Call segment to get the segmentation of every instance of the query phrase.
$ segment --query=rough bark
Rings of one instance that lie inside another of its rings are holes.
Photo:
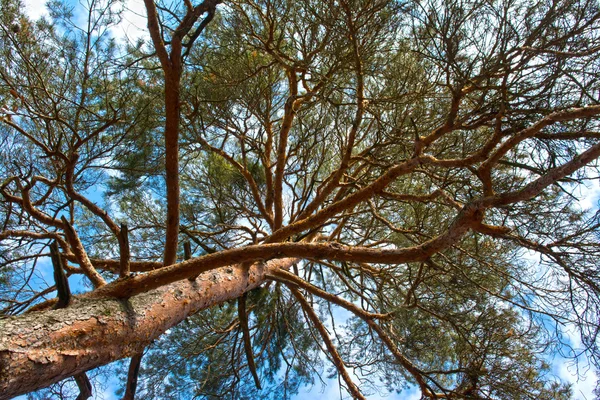
[[[123,300],[111,298],[75,298],[69,308],[36,312],[0,320],[0,399],[6,399],[42,388],[58,381],[119,359],[136,355],[168,329],[198,311],[237,297],[261,284],[266,274],[280,268],[287,268],[297,260],[288,258],[253,265],[249,268],[238,265],[224,267],[202,274],[194,281],[184,280]]]

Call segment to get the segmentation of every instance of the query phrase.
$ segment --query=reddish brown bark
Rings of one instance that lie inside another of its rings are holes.
[[[201,275],[195,281],[183,280],[125,300],[110,298],[75,298],[69,308],[36,312],[0,320],[0,399],[6,399],[44,387],[50,384],[121,358],[136,355],[153,340],[191,314],[227,300],[234,299],[247,291],[255,288],[263,282],[266,274],[282,267],[287,268],[297,259],[284,259],[256,264],[249,268],[237,265],[220,268]]]
[[[298,257],[360,262],[400,263],[422,260],[454,244],[471,228],[480,229],[484,210],[489,207],[500,206],[529,199],[537,195],[548,186],[600,157],[600,144],[596,144],[572,160],[540,177],[517,191],[483,198],[463,207],[447,231],[436,238],[417,246],[401,249],[379,249],[341,246],[333,244],[285,243],[252,246],[215,253],[102,286],[90,294],[74,300],[69,308],[32,313],[0,320],[0,393],[6,398],[31,391],[114,360],[136,354],[164,331],[196,311],[237,297],[260,284],[267,274],[289,265],[298,259],[292,258],[256,264],[247,269],[238,263],[271,258]],[[198,273],[202,273],[194,282],[184,279]],[[116,300],[115,296],[125,297],[134,296],[127,300]]]

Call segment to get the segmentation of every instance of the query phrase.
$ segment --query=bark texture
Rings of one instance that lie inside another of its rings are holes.
[[[265,274],[290,266],[297,260],[288,258],[255,264],[250,267],[238,265],[219,268],[200,275],[194,281],[184,280],[123,300],[108,298],[75,298],[69,308],[36,312],[0,320],[0,399],[6,399],[38,389],[71,376],[125,357],[130,357],[138,353],[168,329],[195,312],[237,297],[261,284],[265,278]]]

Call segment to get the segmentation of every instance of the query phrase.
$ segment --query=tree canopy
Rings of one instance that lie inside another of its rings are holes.
[[[570,386],[552,375],[548,361],[556,351],[575,358],[565,331],[576,331],[593,366],[600,367],[600,210],[581,208],[582,190],[598,187],[600,148],[600,4],[591,0],[264,0],[144,1],[148,35],[136,42],[121,43],[113,34],[122,17],[123,3],[117,0],[85,0],[82,15],[58,0],[49,3],[50,15],[36,22],[27,19],[18,0],[0,1],[0,399],[31,392],[30,397],[88,398],[96,388],[96,375],[117,372],[123,379],[122,398],[291,399],[301,387],[336,377],[344,395],[359,399],[378,393],[417,388],[424,399],[570,399]],[[131,357],[129,367],[116,361]],[[33,280],[43,273],[44,284]]]

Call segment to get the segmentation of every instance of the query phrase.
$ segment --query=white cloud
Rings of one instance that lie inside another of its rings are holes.
[[[113,35],[121,40],[134,44],[138,39],[148,37],[147,28],[146,12],[143,0],[126,0],[124,11],[122,15],[122,20],[120,24],[112,29],[111,31]]]
[[[36,20],[43,16],[48,15],[48,11],[46,7],[46,0],[24,0],[25,12],[30,19]]]
[[[555,374],[564,381],[572,383],[573,399],[578,400],[591,400],[596,398],[593,393],[598,379],[597,372],[591,364],[586,355],[580,351],[583,347],[577,328],[572,325],[567,328],[563,329],[563,335],[569,338],[570,345],[574,351],[573,354],[579,354],[576,364],[573,360],[565,359],[556,353],[553,363],[553,369]]]
[[[567,362],[563,362],[558,371],[560,377],[564,380],[572,383],[573,395],[573,399],[578,400],[591,400],[595,398],[593,392],[596,385],[597,377],[595,372],[591,369],[586,372],[582,377],[578,378],[577,373],[571,365]]]

